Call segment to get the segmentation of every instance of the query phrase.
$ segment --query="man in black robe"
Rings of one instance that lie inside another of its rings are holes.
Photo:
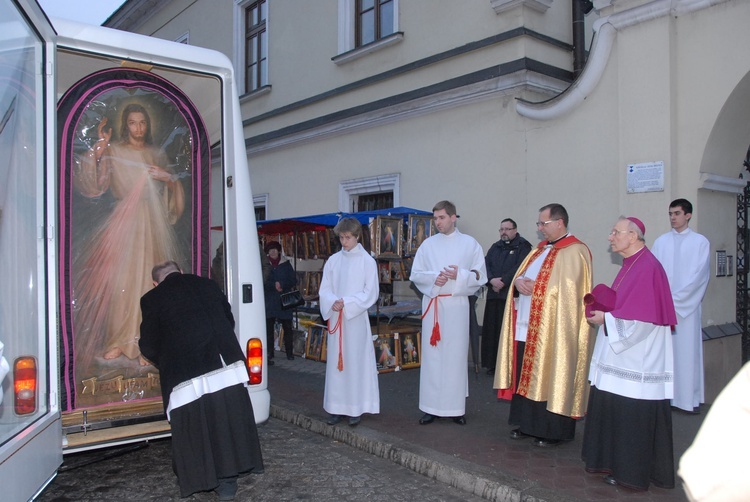
[[[186,497],[198,491],[216,490],[220,500],[233,500],[237,487],[237,477],[250,472],[257,473],[263,472],[263,463],[252,406],[246,387],[248,376],[244,363],[244,355],[234,332],[234,319],[226,297],[214,281],[191,274],[183,274],[176,263],[169,261],[155,266],[151,274],[156,287],[141,297],[142,319],[139,344],[142,354],[159,369],[164,407],[171,424],[172,434],[173,469],[177,475],[181,496]]]

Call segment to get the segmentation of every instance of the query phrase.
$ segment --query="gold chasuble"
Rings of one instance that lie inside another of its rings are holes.
[[[592,273],[591,252],[585,244],[573,236],[568,236],[553,244],[537,276],[532,296],[529,323],[523,361],[516,361],[515,346],[516,319],[514,302],[506,302],[497,359],[494,389],[509,389],[533,401],[547,402],[547,411],[574,418],[583,417],[587,406],[589,386],[588,380],[589,366],[596,334],[586,320],[583,297],[592,287]],[[515,294],[515,279],[523,275],[531,263],[544,252],[547,241],[541,243],[521,264],[512,282],[508,298]],[[514,364],[522,364],[519,382],[514,382]]]

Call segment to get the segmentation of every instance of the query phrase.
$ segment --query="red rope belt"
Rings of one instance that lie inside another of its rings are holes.
[[[431,298],[425,311],[421,317],[422,320],[426,316],[430,309],[434,303],[435,310],[433,318],[433,328],[432,333],[430,339],[430,344],[435,347],[441,338],[440,333],[440,329],[438,315],[438,303],[437,299],[441,297],[447,297],[452,295],[447,294],[443,294],[436,297]]]
[[[343,371],[343,339],[342,341],[343,329],[342,321],[343,313],[343,308],[338,314],[336,322],[333,328],[330,328],[330,318],[328,322],[329,333],[334,334],[338,331],[339,337],[339,352],[337,368],[339,371]]]

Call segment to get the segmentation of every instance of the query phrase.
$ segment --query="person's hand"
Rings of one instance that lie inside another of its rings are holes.
[[[447,282],[448,281],[448,277],[446,276],[441,272],[437,277],[434,284],[440,287],[444,286]]]
[[[105,143],[105,146],[109,144],[111,139],[112,133],[112,127],[106,127],[108,121],[108,117],[104,117],[100,122],[97,129],[97,132],[99,140]]]
[[[149,165],[147,169],[150,177],[158,181],[167,182],[172,181],[172,175],[168,172],[160,167],[155,165]]]
[[[336,312],[340,312],[344,307],[344,303],[343,299],[339,299],[334,302],[334,303],[332,307],[332,310]]]
[[[498,292],[505,286],[501,278],[499,277],[495,277],[497,278],[494,278],[489,281],[492,288],[494,292]]]
[[[521,294],[528,296],[530,296],[533,292],[535,281],[524,277],[521,277],[516,280],[516,288],[519,292]]]
[[[447,279],[454,280],[458,279],[457,278],[458,272],[458,266],[454,265],[450,265],[446,267],[445,267],[441,273],[447,277]]]
[[[280,282],[277,281],[275,284],[275,288],[278,292],[282,292],[283,290],[282,286],[281,286]]]
[[[587,318],[587,321],[591,324],[596,326],[600,325],[604,323],[604,311],[595,310],[591,312],[591,316]]]
[[[98,139],[94,145],[93,150],[94,159],[98,162],[102,157],[109,146],[112,134],[112,128],[107,126],[108,119],[105,117],[100,122],[97,128]]]

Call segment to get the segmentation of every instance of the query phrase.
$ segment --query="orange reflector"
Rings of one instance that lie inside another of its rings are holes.
[[[252,338],[247,341],[246,356],[246,364],[250,379],[249,380],[249,385],[256,385],[262,383],[262,369],[264,354],[262,341],[258,338]]]
[[[14,363],[14,399],[15,413],[19,415],[24,415],[34,413],[36,409],[37,379],[37,368],[35,359],[30,356],[24,356],[16,359]]]

